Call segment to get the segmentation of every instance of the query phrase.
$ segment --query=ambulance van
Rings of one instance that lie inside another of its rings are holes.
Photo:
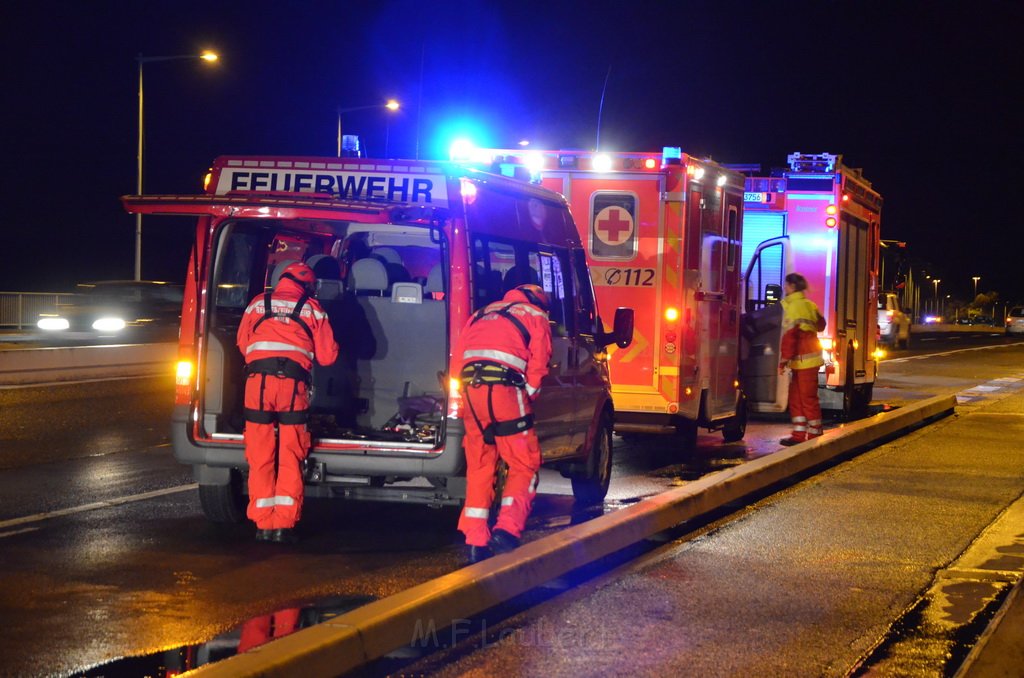
[[[294,261],[306,261],[317,274],[317,297],[327,313],[341,351],[336,364],[312,369],[311,429],[313,444],[306,470],[307,495],[443,504],[459,504],[465,496],[462,407],[452,346],[472,313],[521,283],[539,283],[550,295],[553,356],[534,411],[544,462],[569,478],[578,503],[600,503],[609,486],[614,415],[609,385],[606,346],[628,346],[632,335],[632,310],[618,309],[610,333],[599,318],[585,253],[564,198],[540,187],[446,163],[348,158],[220,157],[213,164],[204,194],[185,196],[129,196],[122,199],[128,212],[196,216],[195,242],[186,273],[172,434],[175,457],[193,467],[204,513],[213,522],[235,522],[244,519],[247,468],[243,440],[243,359],[236,345],[236,331],[248,301],[274,285],[284,267]]]

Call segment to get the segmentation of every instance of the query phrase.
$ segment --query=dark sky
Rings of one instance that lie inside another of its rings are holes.
[[[883,238],[908,241],[908,252],[942,280],[942,291],[968,297],[973,274],[982,276],[978,291],[997,290],[1005,300],[1024,301],[1019,212],[1014,211],[1020,162],[1024,2],[789,2],[497,1],[189,1],[7,0],[0,11],[4,121],[2,138],[4,263],[0,268],[0,290],[61,290],[82,279],[129,278],[133,273],[134,222],[116,199],[135,190],[137,57],[219,51],[223,60],[213,67],[197,60],[146,64],[146,192],[195,193],[211,160],[219,154],[335,154],[337,107],[366,106],[395,96],[405,108],[390,117],[382,109],[347,113],[344,131],[360,134],[370,154],[408,157],[419,147],[421,157],[441,157],[456,132],[471,132],[482,145],[509,146],[524,137],[546,147],[593,148],[602,85],[610,69],[601,132],[602,150],[651,151],[670,144],[724,162],[755,162],[780,167],[790,151],[840,153],[871,180],[884,197]],[[143,276],[180,281],[191,235],[187,224],[147,219],[143,239]]]

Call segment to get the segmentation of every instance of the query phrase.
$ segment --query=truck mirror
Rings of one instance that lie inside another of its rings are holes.
[[[601,349],[613,343],[621,348],[629,346],[632,341],[634,330],[634,312],[632,308],[621,307],[616,309],[613,328],[611,332],[605,332],[603,321],[598,317],[599,330],[595,340]]]
[[[782,297],[782,287],[777,284],[766,284],[765,289],[765,297],[766,305],[776,303],[780,301]]]

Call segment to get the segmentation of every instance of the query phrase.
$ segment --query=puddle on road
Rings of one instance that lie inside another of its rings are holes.
[[[360,607],[375,600],[374,596],[335,596],[302,605],[286,608],[247,620],[242,625],[202,643],[179,646],[147,654],[120,658],[71,675],[75,678],[135,678],[139,676],[162,678],[176,675],[244,652],[307,627],[313,626]]]

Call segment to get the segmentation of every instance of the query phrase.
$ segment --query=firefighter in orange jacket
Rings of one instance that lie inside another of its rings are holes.
[[[301,515],[304,487],[302,464],[310,450],[310,435],[307,427],[313,359],[322,365],[330,365],[337,359],[338,349],[326,314],[312,295],[316,276],[307,264],[296,262],[286,267],[274,289],[256,297],[246,308],[237,335],[237,344],[246,360],[246,381],[244,401],[245,425],[244,437],[246,458],[249,466],[247,516],[256,523],[258,541],[295,542],[294,528]]]
[[[465,535],[470,563],[517,547],[535,496],[541,453],[535,430],[531,403],[537,396],[551,356],[551,332],[547,314],[549,304],[547,295],[538,285],[526,284],[510,290],[501,301],[493,303],[474,314],[460,335],[455,355],[462,366],[460,374],[464,404],[463,418],[466,423],[467,497],[457,528]],[[490,508],[493,501],[496,467],[499,457],[507,463],[509,469],[493,534],[489,527]]]
[[[818,368],[823,365],[822,349],[816,333],[825,329],[825,321],[815,304],[804,295],[807,285],[806,279],[800,274],[792,273],[786,276],[784,287],[786,294],[782,301],[783,313],[783,333],[780,354],[780,375],[788,367],[792,372],[789,390],[789,408],[793,429],[790,436],[780,441],[782,445],[791,446],[822,434],[821,410],[818,395]]]

